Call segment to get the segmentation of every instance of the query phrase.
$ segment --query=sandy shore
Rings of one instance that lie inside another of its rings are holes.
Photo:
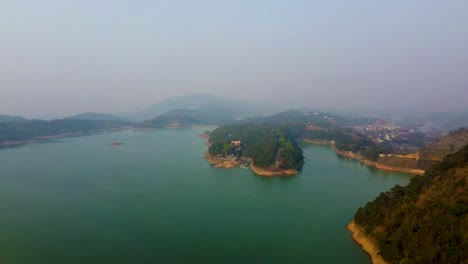
[[[423,170],[419,169],[415,169],[398,167],[390,166],[367,160],[362,160],[363,163],[367,165],[375,168],[381,170],[387,171],[402,172],[418,175],[422,175],[426,172]]]
[[[297,171],[292,169],[282,170],[266,170],[266,169],[255,166],[254,166],[252,162],[250,165],[251,170],[256,174],[262,176],[272,177],[275,176],[292,176],[297,174],[299,172]]]
[[[363,228],[356,224],[355,225],[354,219],[352,222],[348,224],[347,228],[352,234],[353,239],[363,248],[363,250],[371,256],[372,262],[374,264],[389,264],[378,254],[379,250],[377,246],[373,241],[373,240],[364,234]]]

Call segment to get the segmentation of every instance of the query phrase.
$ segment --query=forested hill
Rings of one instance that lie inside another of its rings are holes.
[[[40,120],[35,120],[24,122],[0,122],[0,144],[7,141],[20,141],[32,139],[40,137],[64,134],[83,134],[105,129],[112,129],[125,127],[131,125],[131,123],[119,121],[105,120],[90,120],[68,119],[63,119],[59,120],[46,121]]]
[[[184,126],[189,125],[221,125],[230,123],[234,123],[239,116],[235,113],[225,109],[196,110],[184,109],[174,109],[156,117],[145,121],[139,124],[139,127],[153,128],[157,128],[174,125]]]
[[[468,263],[468,144],[463,149],[446,157],[427,171],[425,175],[412,178],[408,186],[402,187],[397,185],[387,192],[380,194],[374,201],[367,203],[365,207],[358,210],[354,218],[356,224],[363,226],[368,234],[377,241],[381,256],[390,263]]]
[[[240,124],[220,127],[214,130],[210,136],[210,141],[211,145],[208,152],[212,155],[220,155],[224,156],[231,155],[239,157],[245,157],[252,158],[253,165],[272,170],[281,169],[289,169],[300,170],[304,163],[304,157],[302,154],[302,150],[298,145],[286,127],[272,124]],[[233,145],[232,142],[239,142]]]

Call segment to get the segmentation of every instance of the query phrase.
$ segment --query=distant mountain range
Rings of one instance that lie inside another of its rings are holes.
[[[28,119],[18,116],[2,115],[0,113],[0,122],[24,122],[28,121]]]
[[[289,119],[290,112],[285,112],[275,116],[275,114],[288,110],[296,108],[296,106],[277,105],[264,103],[256,103],[229,99],[205,93],[193,93],[193,94],[171,97],[146,107],[142,110],[137,112],[108,114],[91,112],[87,112],[66,118],[67,119],[92,120],[102,120],[131,122],[158,125],[164,123],[176,123],[180,121],[182,123],[192,122],[195,124],[225,124],[237,120],[260,118],[256,121],[274,120],[279,119]],[[388,112],[374,112],[371,116],[376,117],[384,115],[390,116],[396,125],[412,126],[412,124],[416,124],[423,129],[435,128],[447,132],[454,129],[468,125],[468,113],[461,112],[457,113],[410,113],[396,110]],[[0,122],[9,122],[11,121],[22,122],[29,120],[20,116],[0,115]],[[339,112],[335,115],[332,115],[333,111],[328,111],[328,115],[334,118],[339,123],[338,116],[347,117],[356,120],[356,117],[362,115],[345,112]],[[312,117],[301,117],[301,119],[307,119]]]
[[[132,121],[128,118],[122,117],[114,115],[108,114],[99,113],[91,112],[88,112],[84,113],[73,116],[67,118],[65,119],[70,119],[89,120],[93,120],[100,121],[104,120],[115,121],[122,121],[127,122]]]
[[[64,118],[69,119],[97,121],[110,121],[133,122],[138,123],[144,121],[144,125],[156,126],[165,125],[173,123],[190,124],[224,124],[247,118],[270,115],[285,109],[284,107],[280,107],[270,104],[246,102],[228,99],[210,94],[202,93],[195,93],[187,95],[171,97],[149,106],[138,112],[128,113],[110,114],[91,112],[87,112]],[[18,116],[0,115],[0,122],[25,122],[29,120]]]
[[[269,115],[285,109],[281,107],[270,104],[246,102],[228,99],[225,98],[204,93],[196,93],[188,95],[172,97],[161,101],[145,108],[141,111],[129,114],[128,117],[130,117],[140,121],[151,119],[164,114],[170,111],[179,109],[190,110],[195,110],[200,112],[217,114],[224,113],[230,116],[241,116],[249,117],[263,115]]]
[[[168,126],[195,125],[193,124],[212,125],[222,125],[232,123],[240,120],[244,120],[244,116],[232,111],[224,109],[210,109],[202,110],[180,109],[174,109],[156,117],[145,121],[139,124],[140,127],[150,127],[154,128]]]

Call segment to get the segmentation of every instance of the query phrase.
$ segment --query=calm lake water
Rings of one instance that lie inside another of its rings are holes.
[[[213,169],[202,156],[206,149],[202,138],[196,137],[207,128],[185,128],[151,131],[125,131],[84,137],[66,138],[50,143],[29,144],[20,147],[0,150],[0,263],[370,263],[370,259],[352,239],[346,227],[358,208],[395,184],[406,185],[410,175],[377,171],[352,160],[339,158],[329,146],[304,145],[305,165],[301,173],[291,178],[265,178],[254,175],[249,169]],[[114,142],[124,142],[118,147],[109,146]]]

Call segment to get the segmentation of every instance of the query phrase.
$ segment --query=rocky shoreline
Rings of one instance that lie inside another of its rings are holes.
[[[211,155],[207,152],[205,152],[204,156],[209,163],[216,168],[223,168],[227,169],[236,168],[243,168],[247,169],[250,168],[252,172],[260,176],[270,177],[279,176],[290,176],[297,175],[298,171],[291,169],[283,170],[279,169],[271,170],[263,168],[253,165],[251,158],[241,157],[243,158],[237,159],[235,157],[229,156],[228,157],[214,156]]]
[[[242,159],[237,160],[232,157],[219,157],[210,155],[207,151],[204,156],[211,165],[216,168],[227,168],[225,169],[235,168],[239,167],[249,162],[248,160]]]

